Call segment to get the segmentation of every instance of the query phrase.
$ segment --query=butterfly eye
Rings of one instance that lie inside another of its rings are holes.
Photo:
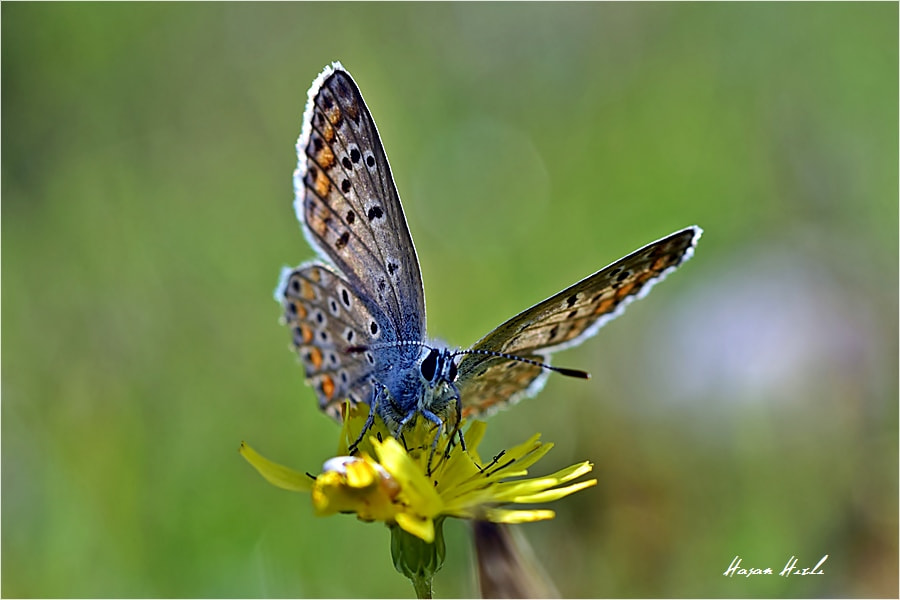
[[[437,365],[438,351],[433,348],[422,362],[420,368],[423,378],[427,381],[432,381],[436,371]]]
[[[450,358],[450,362],[447,375],[448,381],[452,382],[456,380],[457,374],[457,367],[454,361]]]

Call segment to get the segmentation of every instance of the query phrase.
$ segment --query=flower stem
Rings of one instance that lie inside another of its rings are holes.
[[[411,580],[413,584],[417,599],[432,599],[432,577],[414,576]]]

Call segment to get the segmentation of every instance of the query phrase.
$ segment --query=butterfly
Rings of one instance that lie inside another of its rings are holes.
[[[467,349],[453,349],[427,340],[424,291],[418,259],[384,149],[374,121],[354,80],[339,62],[331,64],[315,80],[310,89],[297,149],[299,163],[294,173],[295,210],[305,236],[320,258],[283,271],[274,297],[283,305],[284,321],[292,331],[293,344],[305,368],[307,382],[315,389],[320,408],[338,420],[342,402],[366,403],[370,408],[364,434],[378,415],[396,438],[419,416],[436,426],[435,441],[467,417],[481,417],[539,391],[550,372],[588,379],[585,371],[550,366],[550,353],[581,343],[691,256],[703,230],[692,226],[645,246],[506,321]]]

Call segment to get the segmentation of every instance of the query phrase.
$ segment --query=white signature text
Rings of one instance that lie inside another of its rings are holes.
[[[823,575],[825,571],[821,568],[828,558],[827,553],[812,567],[799,567],[797,558],[793,556],[788,560],[785,566],[777,575],[787,577],[794,575],[804,576],[809,575]],[[772,575],[776,572],[770,567],[748,567],[742,566],[742,560],[739,556],[735,556],[730,565],[722,575],[729,577],[740,576],[748,578],[755,575]]]

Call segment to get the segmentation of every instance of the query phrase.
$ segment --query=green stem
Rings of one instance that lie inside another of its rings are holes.
[[[416,576],[410,579],[413,584],[417,599],[432,599],[432,577]]]

